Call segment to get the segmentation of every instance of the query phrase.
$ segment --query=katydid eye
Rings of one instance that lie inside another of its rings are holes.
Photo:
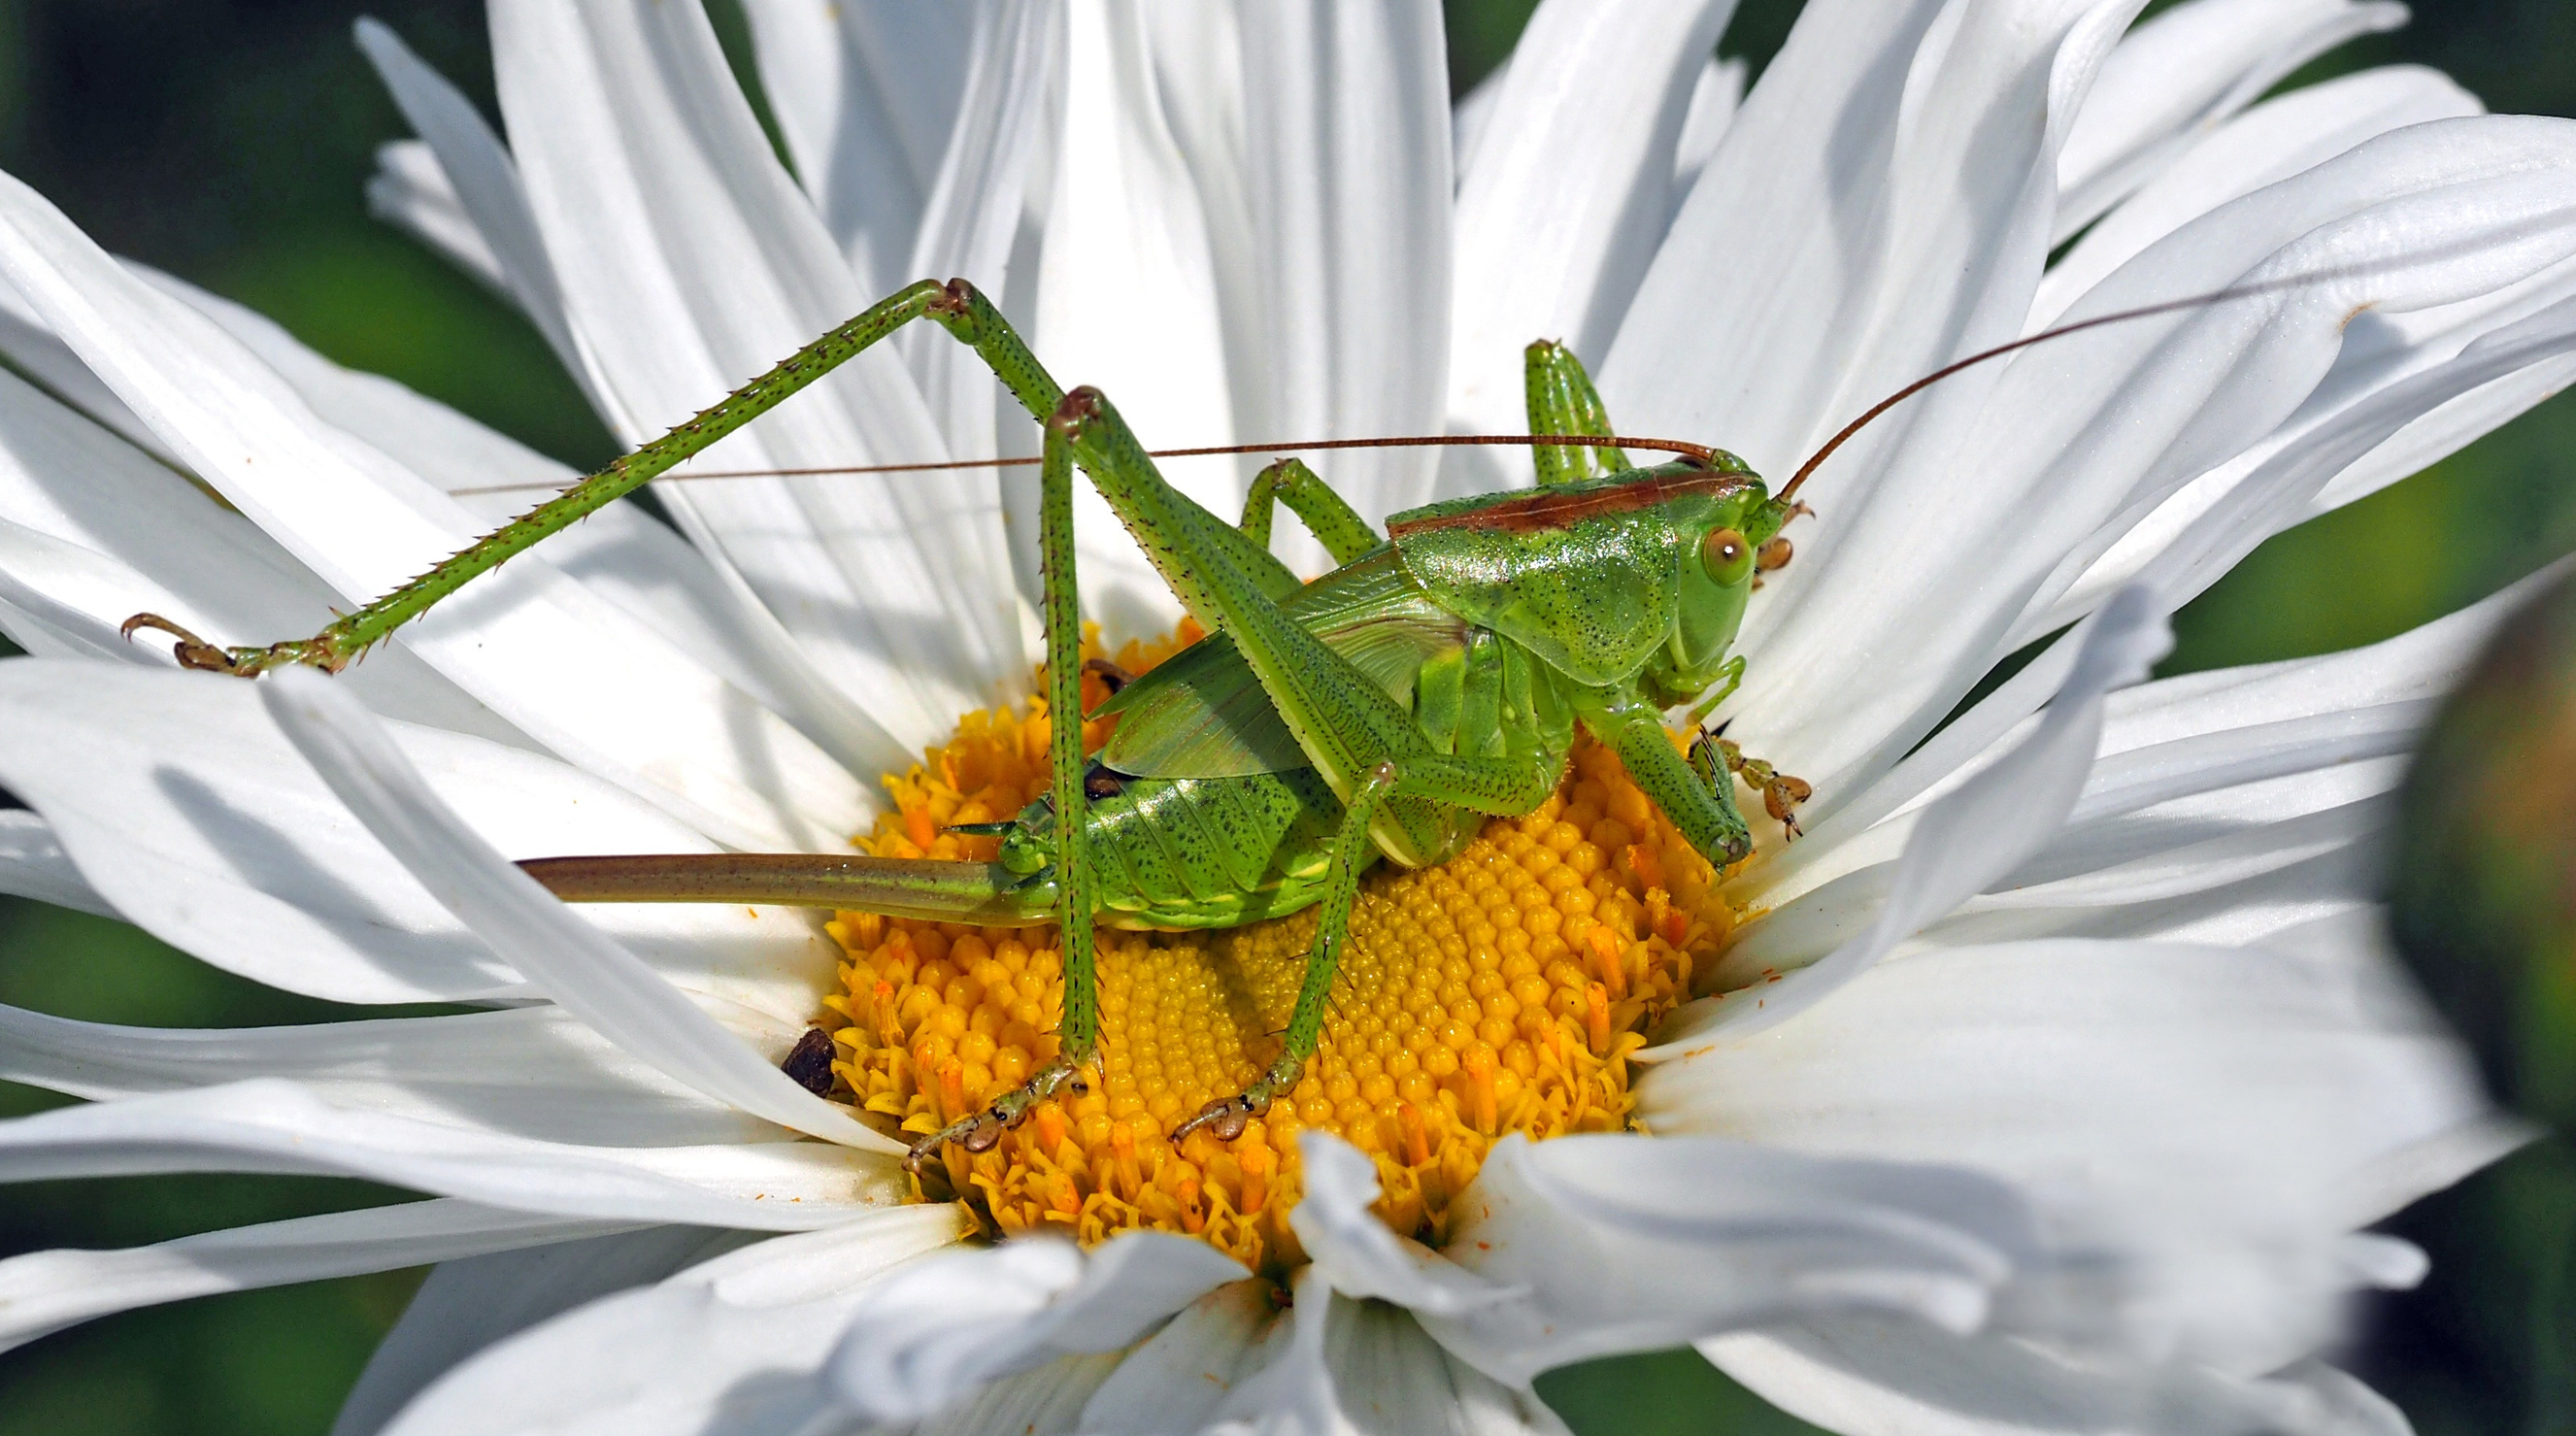
[[[1720,528],[1708,534],[1702,543],[1702,560],[1710,578],[1721,585],[1730,586],[1743,582],[1749,575],[1755,562],[1756,550],[1743,534],[1733,528]]]

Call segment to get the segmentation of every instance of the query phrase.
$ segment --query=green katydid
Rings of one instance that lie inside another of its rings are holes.
[[[908,322],[927,317],[972,347],[1043,428],[1041,541],[1048,711],[1082,711],[1072,512],[1074,470],[1084,470],[1208,637],[1119,691],[1104,710],[1122,715],[1110,745],[1086,763],[1078,722],[1051,725],[1049,794],[1004,824],[996,863],[759,854],[538,859],[522,865],[567,901],[771,902],[1000,925],[1060,919],[1065,992],[1058,1056],[1026,1082],[914,1147],[915,1163],[951,1142],[981,1152],[1097,1061],[1094,924],[1147,928],[1224,927],[1323,906],[1282,1051],[1246,1092],[1213,1102],[1182,1126],[1230,1139],[1294,1084],[1315,1049],[1359,877],[1381,855],[1413,867],[1455,856],[1488,817],[1527,814],[1557,788],[1579,723],[1618,754],[1632,778],[1699,853],[1721,868],[1747,857],[1752,837],[1732,792],[1741,775],[1791,833],[1806,786],[1704,734],[1686,758],[1665,735],[1664,711],[1697,698],[1703,714],[1742,674],[1729,651],[1759,571],[1786,562],[1791,493],[1837,445],[1892,404],[1955,370],[2050,336],[2040,334],[1959,362],[1898,393],[1834,437],[1776,497],[1732,454],[1670,441],[1615,439],[1592,384],[1570,351],[1543,341],[1527,350],[1528,409],[1540,488],[1447,501],[1393,516],[1383,539],[1302,463],[1286,459],[1261,473],[1239,524],[1228,524],[1169,485],[1103,394],[1059,387],[981,292],[958,280],[916,283],[872,307],[664,436],[592,474],[413,581],[304,640],[223,649],[149,613],[124,626],[170,633],[182,665],[249,676],[291,662],[336,671],[482,573],[693,456]],[[1304,585],[1267,551],[1274,501],[1297,513],[1341,566]],[[1682,452],[1679,461],[1635,469],[1620,445]]]

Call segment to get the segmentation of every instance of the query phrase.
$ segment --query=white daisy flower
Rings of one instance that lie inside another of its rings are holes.
[[[1111,943],[1108,1082],[949,1171],[970,1201],[917,1201],[888,1118],[931,1124],[1044,1050],[1048,939],[765,908],[560,905],[506,860],[570,854],[954,845],[938,828],[1019,779],[1008,763],[1029,686],[1029,483],[992,472],[662,484],[677,531],[613,507],[477,583],[342,678],[187,674],[116,628],[146,609],[226,644],[294,637],[449,554],[566,471],[394,385],[332,366],[244,310],[105,255],[23,184],[0,185],[0,629],[35,656],[0,665],[1,889],[121,917],[227,971],[339,1002],[479,1004],[471,1015],[204,1033],[114,1028],[0,1010],[0,1075],[97,1100],[0,1125],[9,1179],[211,1170],[362,1175],[432,1199],[110,1251],[0,1261],[0,1340],[195,1294],[441,1262],[350,1398],[341,1432],[1558,1430],[1530,1382],[1565,1361],[1687,1342],[1780,1406],[1842,1432],[2403,1430],[2394,1409],[2320,1361],[2347,1292],[2419,1276],[2415,1249],[2360,1230],[2516,1141],[2382,955],[2371,874],[2404,750],[2502,598],[2370,650],[2149,683],[2167,613],[2271,533],[2396,480],[2532,404],[2576,373],[2576,124],[2488,115],[2439,74],[2398,66],[2252,102],[2312,54],[2403,12],[2354,0],[2189,0],[2132,29],[2137,0],[1816,0],[1755,88],[1710,60],[1723,0],[1550,0],[1504,73],[1451,111],[1432,5],[751,2],[761,71],[795,170],[778,163],[695,5],[493,3],[506,143],[381,27],[359,34],[421,138],[388,147],[371,202],[523,307],[623,438],[644,441],[908,278],[964,273],[998,299],[1057,375],[1099,385],[1159,445],[1517,428],[1519,346],[1558,336],[1592,364],[1622,431],[1721,443],[1777,477],[1878,396],[1959,356],[2062,320],[2292,275],[2315,281],[2045,344],[1937,385],[1818,471],[1794,561],[1755,600],[1729,736],[1815,786],[1800,842],[1769,823],[1740,870],[1694,871],[1614,767],[1587,757],[1540,815],[1491,828],[1479,871],[1380,876],[1311,1092],[1232,1145],[1170,1146],[1171,1118],[1247,1075],[1260,987],[1300,929]],[[865,354],[698,465],[761,470],[1026,453],[1034,437],[965,350],[925,333]],[[1380,451],[1325,468],[1366,517],[1527,477],[1508,453]],[[1095,506],[1080,558],[1110,640],[1159,634],[1178,610]],[[816,1023],[833,1032],[831,1097],[779,1070]],[[1244,471],[1223,459],[1171,471],[1225,513]],[[2056,633],[2038,658],[1953,715],[2006,656]]]

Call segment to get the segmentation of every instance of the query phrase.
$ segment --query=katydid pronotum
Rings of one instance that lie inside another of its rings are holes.
[[[1175,489],[1099,390],[1063,391],[984,296],[964,280],[923,281],[881,301],[666,435],[590,475],[416,579],[307,638],[264,647],[220,648],[150,613],[124,625],[169,633],[182,666],[250,676],[289,663],[336,671],[482,573],[700,452],[903,325],[927,317],[973,348],[1043,429],[1040,534],[1048,712],[1080,713],[1082,664],[1072,512],[1075,469],[1087,474],[1207,637],[1122,689],[1101,710],[1122,716],[1108,747],[1086,762],[1079,722],[1051,724],[1048,794],[1003,824],[995,863],[754,854],[537,859],[522,865],[566,901],[774,902],[1013,926],[1059,919],[1065,992],[1057,1056],[1022,1084],[915,1145],[914,1164],[951,1142],[982,1152],[1063,1087],[1080,1090],[1099,1057],[1093,929],[1226,927],[1322,905],[1303,981],[1279,1054],[1245,1092],[1212,1102],[1180,1127],[1230,1139],[1296,1083],[1316,1045],[1360,876],[1380,855],[1413,867],[1456,856],[1487,818],[1532,812],[1558,787],[1579,724],[1618,755],[1631,777],[1695,849],[1721,869],[1747,857],[1753,840],[1732,792],[1741,776],[1791,835],[1808,787],[1704,733],[1685,756],[1666,735],[1665,710],[1696,700],[1694,720],[1735,685],[1744,662],[1728,654],[1759,571],[1786,563],[1793,490],[1857,428],[1938,377],[2056,334],[2036,335],[1960,361],[1872,408],[1812,457],[1777,497],[1735,456],[1693,444],[1616,438],[1590,380],[1569,350],[1541,341],[1527,350],[1528,414],[1540,487],[1439,503],[1393,516],[1383,539],[1303,463],[1286,458],[1261,473],[1239,524],[1229,524]],[[1303,585],[1268,549],[1273,502],[1286,504],[1340,566]],[[2230,296],[2213,295],[2085,321],[2069,331]],[[1622,447],[1679,451],[1677,461],[1635,469]]]

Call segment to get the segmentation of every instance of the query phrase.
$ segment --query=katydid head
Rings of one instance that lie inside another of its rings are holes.
[[[1725,453],[1533,490],[1449,501],[1395,515],[1387,530],[1408,571],[1437,605],[1522,645],[1574,682],[1594,688],[1636,680],[1661,702],[1680,702],[1717,680],[1768,544],[1791,513],[1738,458]]]
[[[1674,617],[1665,643],[1645,662],[1638,679],[1652,701],[1667,706],[1688,702],[1718,682],[1759,575],[1786,562],[1785,542],[1778,533],[1794,511],[1792,504],[1771,498],[1761,480],[1748,474],[1740,487],[1705,495],[1696,502],[1675,501],[1664,510],[1684,551]]]

